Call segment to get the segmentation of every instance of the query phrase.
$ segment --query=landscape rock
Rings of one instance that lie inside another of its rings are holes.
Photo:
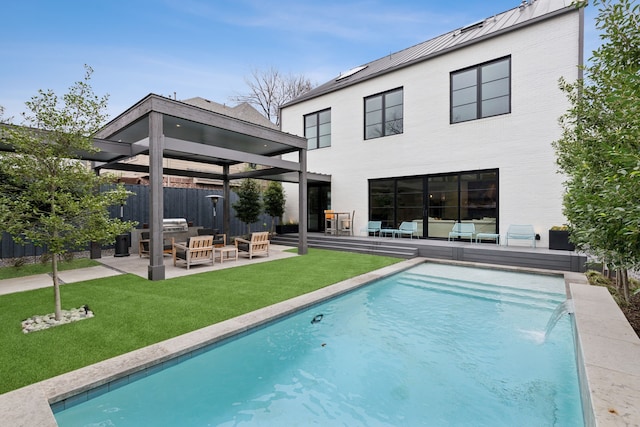
[[[65,324],[94,317],[94,313],[85,305],[78,308],[67,310],[62,310],[62,316],[60,321],[55,320],[55,314],[53,313],[45,315],[40,315],[29,318],[22,321],[22,332],[25,334],[50,328],[56,326]]]

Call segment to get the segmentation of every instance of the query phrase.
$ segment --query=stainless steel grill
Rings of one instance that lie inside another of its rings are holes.
[[[176,232],[184,232],[188,231],[188,224],[186,219],[182,218],[164,218],[163,221],[163,232],[167,233]]]

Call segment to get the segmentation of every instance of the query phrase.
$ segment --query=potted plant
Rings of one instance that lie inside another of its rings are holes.
[[[276,225],[276,233],[279,234],[294,233],[298,233],[299,231],[299,227],[298,223],[295,223],[291,221],[289,223]]]
[[[569,231],[567,225],[561,226],[553,226],[549,231],[549,249],[558,250],[564,250],[571,251],[575,250],[575,245],[569,241]]]

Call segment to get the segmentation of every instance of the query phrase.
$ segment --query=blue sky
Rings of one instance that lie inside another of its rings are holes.
[[[109,94],[109,115],[113,118],[149,93],[171,96],[176,93],[178,100],[198,96],[222,103],[230,103],[230,97],[248,92],[245,81],[253,69],[265,70],[273,67],[286,74],[304,75],[317,85],[337,76],[340,72],[403,49],[454,29],[518,6],[521,0],[451,0],[325,0],[321,2],[301,0],[22,0],[4,2],[2,9],[3,19],[0,28],[0,105],[5,108],[5,118],[13,116],[19,122],[19,113],[25,110],[24,103],[41,90],[51,89],[61,96],[75,82],[84,78],[84,63],[95,69],[91,83],[97,95]],[[586,13],[585,36],[585,58],[597,46],[598,40],[593,21],[597,10],[589,6]]]

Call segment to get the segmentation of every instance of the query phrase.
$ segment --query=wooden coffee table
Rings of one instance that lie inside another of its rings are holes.
[[[222,247],[214,247],[214,258],[219,257],[221,265],[225,259],[229,260],[233,258],[236,262],[238,258],[238,252],[236,246],[224,246]]]

